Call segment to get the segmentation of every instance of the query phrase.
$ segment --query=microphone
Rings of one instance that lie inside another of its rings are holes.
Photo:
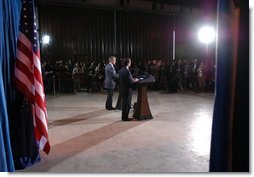
[[[142,74],[138,77],[140,81],[141,81],[149,77],[149,73],[145,72],[147,71],[139,70],[139,74],[140,73]]]

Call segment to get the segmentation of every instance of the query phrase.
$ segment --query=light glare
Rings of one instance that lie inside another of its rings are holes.
[[[44,35],[42,38],[42,43],[45,44],[49,44],[50,40],[50,36],[48,35]]]
[[[209,26],[205,26],[201,28],[198,33],[198,38],[200,41],[201,42],[207,44],[211,43],[215,38],[215,32],[214,28],[213,28]]]

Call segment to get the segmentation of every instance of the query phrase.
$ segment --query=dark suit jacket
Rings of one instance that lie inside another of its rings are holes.
[[[122,67],[119,71],[119,91],[121,95],[129,95],[132,90],[131,90],[133,83],[134,85],[134,80],[131,73],[130,72],[126,67]]]
[[[115,84],[117,83],[115,83],[116,77],[117,77],[116,72],[114,68],[111,64],[107,64],[105,68],[105,74],[104,87],[107,89],[113,89],[115,88]]]

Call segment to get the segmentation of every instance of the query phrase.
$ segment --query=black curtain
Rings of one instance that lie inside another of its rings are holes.
[[[42,53],[43,58],[55,61],[58,60],[62,60],[85,61],[90,62],[95,60],[97,61],[101,61],[113,54],[113,10],[107,10],[88,8],[69,7],[61,6],[52,6],[40,5],[38,9],[39,9],[40,37],[46,34],[50,35],[51,41],[49,45],[41,47]]]
[[[48,4],[49,5],[41,4],[38,5],[40,32],[40,38],[45,34],[49,34],[51,37],[50,45],[41,47],[42,55],[42,59],[48,59],[52,61],[61,60],[86,61],[86,63],[93,61],[106,61],[108,56],[115,55],[118,57],[131,57],[133,61],[157,59],[171,59],[172,53],[172,16],[168,15],[145,13],[123,10],[106,9],[83,7],[64,6]]]
[[[117,54],[122,57],[128,57],[132,58],[136,62],[141,60],[164,59],[169,59],[171,55],[172,48],[171,43],[172,45],[172,21],[171,16],[155,14],[143,13],[134,12],[126,11],[117,11]]]

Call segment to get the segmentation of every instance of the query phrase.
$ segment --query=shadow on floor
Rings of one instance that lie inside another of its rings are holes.
[[[85,151],[90,148],[117,135],[122,133],[128,130],[138,126],[148,121],[137,121],[123,122],[119,120],[108,125],[90,132],[81,135],[53,146],[51,148],[49,155],[45,155],[44,153],[40,153],[43,160],[40,163],[36,164],[30,168],[26,168],[26,172],[47,172],[51,170],[49,169],[69,158],[73,157],[78,154]],[[100,112],[102,111],[97,111]]]

